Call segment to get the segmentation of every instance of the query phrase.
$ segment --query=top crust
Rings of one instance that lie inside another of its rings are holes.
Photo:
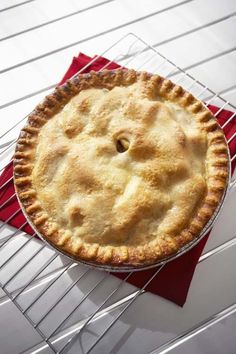
[[[20,202],[33,225],[49,243],[80,260],[90,261],[97,265],[126,266],[145,266],[153,264],[175,253],[199,235],[206,224],[211,218],[223,195],[228,181],[228,151],[223,132],[211,112],[199,101],[181,87],[162,77],[142,72],[118,69],[113,71],[107,70],[78,75],[56,89],[30,114],[27,124],[22,130],[18,139],[14,160],[14,183]]]

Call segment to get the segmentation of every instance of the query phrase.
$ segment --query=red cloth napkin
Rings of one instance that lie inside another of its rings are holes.
[[[188,291],[197,263],[208,238],[209,233],[191,250],[182,256],[167,264],[148,286],[146,290],[150,291],[176,303],[181,306],[185,303]],[[0,177],[0,205],[6,203],[0,210],[0,219],[7,222],[16,228],[20,228],[32,236],[34,232],[29,225],[22,227],[26,220],[19,208],[19,204],[14,196],[9,202],[6,202],[14,193],[14,188],[12,178],[12,162],[6,168]],[[63,83],[90,62],[92,58],[80,53],[78,57],[74,57],[72,63],[59,85]],[[109,69],[114,69],[120,66],[113,62],[108,65],[109,61],[104,58],[96,56],[92,59],[96,59],[93,63],[87,66],[82,72],[88,72],[92,70],[98,71],[105,66]],[[142,287],[145,283],[156,270],[153,270],[134,272],[128,281],[137,287]],[[232,116],[232,112],[223,109],[217,117],[221,125]],[[236,123],[230,122],[224,130],[227,138],[228,139],[236,132]],[[236,151],[236,138],[229,144],[232,157]],[[128,273],[115,273],[115,275],[123,279]],[[220,109],[214,106],[209,106],[214,114]],[[233,169],[235,166],[236,160],[234,162]]]

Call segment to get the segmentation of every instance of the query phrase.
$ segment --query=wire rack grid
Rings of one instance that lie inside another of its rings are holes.
[[[97,271],[87,267],[73,262],[66,257],[59,255],[51,248],[33,237],[26,234],[21,230],[28,224],[24,221],[17,230],[7,225],[20,212],[18,208],[6,221],[0,225],[1,232],[0,245],[0,284],[4,294],[0,299],[0,303],[11,300],[26,318],[37,332],[41,339],[39,345],[27,351],[36,353],[46,348],[55,353],[65,353],[75,348],[83,353],[91,353],[102,339],[144,291],[147,286],[162,270],[165,264],[155,270],[151,277],[146,280],[141,288],[137,289],[131,286],[125,290],[123,285],[132,276],[132,272],[128,273],[124,280],[118,280],[107,272]],[[206,106],[213,105],[220,107],[215,114],[216,118],[224,108],[230,110],[232,114],[222,127],[226,129],[228,124],[235,119],[236,113],[234,106],[177,66],[135,34],[129,33],[123,37],[94,59],[79,72],[83,72],[89,65],[97,60],[102,56],[107,56],[110,60],[101,70],[109,68],[110,63],[114,61],[125,67],[157,73],[172,79],[176,83],[180,84],[186,89],[205,102]],[[19,129],[24,123],[27,117],[24,117],[0,136],[1,171],[12,162],[8,160],[13,153]],[[93,323],[102,318],[108,319],[103,327],[99,326],[99,333],[93,333]],[[5,188],[13,181],[11,176],[0,188],[0,193],[4,193]],[[4,208],[17,196],[13,195],[1,205],[0,209]],[[230,145],[235,138],[236,133],[227,141]],[[236,155],[231,156],[231,162],[235,161]],[[96,301],[92,300],[96,293]],[[60,310],[66,308],[66,313]],[[82,340],[85,333],[86,340]],[[124,54],[124,47],[127,49]]]

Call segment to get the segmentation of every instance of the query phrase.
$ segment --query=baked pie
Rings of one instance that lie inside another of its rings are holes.
[[[113,71],[94,72],[78,75],[56,89],[30,114],[27,124],[22,130],[18,139],[14,160],[14,182],[19,200],[32,225],[50,244],[79,260],[99,265],[139,267],[150,265],[174,254],[199,235],[206,224],[211,218],[223,195],[228,181],[228,151],[223,132],[211,112],[199,101],[181,87],[160,76],[131,70],[118,69]]]

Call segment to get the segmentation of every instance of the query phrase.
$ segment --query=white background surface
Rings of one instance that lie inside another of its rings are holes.
[[[22,1],[0,0],[0,111],[1,117],[0,134],[24,117],[32,110],[35,104],[47,94],[52,86],[59,82],[70,63],[73,56],[82,51],[89,55],[99,54],[128,32],[133,32],[152,45],[176,64],[185,69],[197,79],[236,105],[236,2],[232,0],[196,0],[190,1],[162,0],[158,1],[150,0],[139,2],[132,0],[120,1],[33,0],[19,6],[14,6]],[[234,334],[235,322],[234,305],[236,301],[236,278],[235,273],[236,229],[235,210],[236,194],[234,189],[229,195],[222,213],[215,226],[194,276],[185,306],[181,308],[157,296],[150,294],[143,294],[120,319],[95,348],[92,353],[141,353],[170,351],[174,353],[236,353],[236,342]],[[39,351],[45,353],[52,353],[51,349],[44,347],[41,338],[1,290],[0,295],[0,332],[1,354]],[[40,328],[47,336],[57,325],[96,283],[104,273],[92,271],[77,284],[41,324]],[[77,266],[65,273],[31,309],[28,314],[36,322],[40,319],[57,298],[78,276],[84,267]],[[104,298],[119,282],[110,276],[83,303],[73,315],[68,324],[69,330],[73,330],[85,318],[94,311]],[[68,260],[57,257],[29,290],[17,298],[20,304],[25,309],[53,278],[57,269],[61,269]],[[69,353],[83,353],[82,347],[88,348],[122,308],[121,306],[99,318],[84,332],[81,344],[78,340]],[[10,293],[24,285],[41,266],[52,256],[53,252],[44,248],[12,281],[7,284],[6,289]],[[21,250],[14,259],[0,269],[0,282],[4,285],[24,262],[29,259],[42,244],[34,240]],[[193,328],[198,328],[202,322],[206,322],[225,309],[232,310],[228,317],[193,337],[189,336]],[[0,251],[1,265],[27,238],[23,234],[13,240]],[[129,38],[121,42],[118,47],[107,53],[109,59],[127,52],[131,42]],[[126,285],[110,300],[110,305],[135,290],[132,286]],[[17,135],[19,127],[1,139],[1,144],[6,143]],[[158,65],[155,58],[142,68],[153,72]],[[136,68],[144,62],[141,55],[128,66]],[[177,337],[184,333],[187,340],[183,345]],[[171,340],[180,345],[174,349],[167,343]],[[8,229],[1,229],[2,239],[9,233]],[[56,347],[60,348],[67,338],[57,341]]]

